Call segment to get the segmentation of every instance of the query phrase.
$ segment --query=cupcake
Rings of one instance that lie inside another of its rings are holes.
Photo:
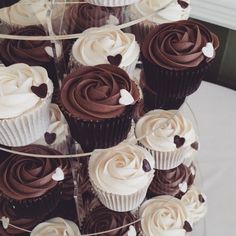
[[[0,67],[0,85],[1,89],[0,100],[0,144],[7,146],[12,146],[14,147],[27,145],[36,141],[45,133],[50,123],[49,111],[49,107],[53,90],[53,86],[51,81],[48,77],[47,71],[43,68],[34,66],[31,67],[25,64],[16,64],[6,67]]]
[[[139,223],[136,223],[130,226],[128,226],[121,228],[120,227],[124,226],[133,222],[137,221],[137,219],[129,212],[115,212],[108,209],[102,206],[100,206],[93,210],[86,218],[82,224],[82,233],[87,235],[89,234],[98,233],[106,231],[111,231],[102,234],[100,235],[107,236],[126,236],[130,235],[134,236],[138,235],[139,229]],[[129,234],[129,233],[132,229],[133,234]],[[120,229],[115,229],[118,228]]]
[[[52,149],[42,146],[32,145],[26,147],[15,149],[23,154],[21,155],[12,154],[0,164],[0,199],[8,200],[16,215],[23,218],[32,217],[36,217],[40,215],[44,215],[50,213],[57,205],[61,197],[64,177],[69,173],[70,167],[69,162],[63,159],[43,158],[39,158],[24,156],[24,153],[30,154],[47,155],[60,155],[60,153]]]
[[[71,236],[77,236],[81,235],[79,229],[77,225],[73,222],[72,221],[57,217],[58,218],[53,218],[49,220],[39,224],[34,228],[30,234],[30,236],[47,236],[51,235],[56,236],[60,236],[64,235]]]
[[[65,20],[63,23],[63,27],[66,31],[68,34],[80,33],[89,28],[94,27],[98,27],[103,26],[109,24],[118,25],[122,23],[123,21],[123,9],[120,7],[106,7],[98,6],[82,2],[84,3],[74,4],[73,4],[65,10]]]
[[[151,198],[156,196],[165,195],[169,195],[174,196],[178,198],[181,198],[193,184],[195,177],[195,171],[193,174],[190,169],[184,165],[182,164],[177,167],[173,169],[167,170],[156,170],[155,173],[153,180],[148,190],[148,198]]]
[[[147,113],[141,118],[140,118],[136,124],[135,131],[136,137],[140,145],[144,147],[154,156],[155,160],[155,168],[161,170],[167,170],[175,168],[183,162],[190,149],[196,152],[195,145],[197,142],[197,136],[193,127],[192,123],[182,115],[179,111],[175,110],[171,110],[167,111],[163,110],[154,110]]]
[[[139,1],[140,0],[85,0],[85,2],[89,2],[88,3],[100,6],[115,7],[120,6],[124,6],[133,4]]]
[[[4,0],[0,2],[0,8],[3,8],[8,7],[18,2],[20,0]]]
[[[121,69],[113,65],[109,65],[87,66],[81,67],[69,75],[63,80],[60,98],[60,108],[68,122],[72,136],[81,146],[84,152],[95,150],[97,148],[105,148],[113,146],[119,143],[126,138],[131,127],[131,122],[136,104],[139,99],[139,92],[135,83],[131,81],[127,73]]]
[[[91,156],[89,162],[89,174],[90,180],[100,201],[108,208],[115,211],[122,212],[133,210],[139,206],[145,198],[147,190],[153,178],[154,170],[154,160],[150,153],[143,148],[136,145],[131,145],[123,143],[108,150],[96,150]]]
[[[134,4],[129,7],[129,11],[131,20],[134,20],[151,15],[150,17],[139,23],[132,26],[131,29],[136,36],[139,43],[142,44],[143,41],[146,35],[157,25],[165,23],[168,23],[181,20],[186,20],[189,18],[190,10],[189,0],[183,0],[179,1],[177,0],[173,1],[169,0],[163,0],[159,1],[155,0],[141,0]]]
[[[56,150],[64,154],[69,154],[70,152],[70,146],[72,145],[72,141],[70,136],[69,127],[64,117],[59,108],[56,104],[50,104],[50,124],[47,130],[43,136],[38,140],[33,144],[35,144],[44,145]]]
[[[163,24],[157,27],[146,36],[142,46],[142,58],[146,84],[163,99],[179,99],[184,98],[197,90],[201,82],[216,54],[216,50],[219,46],[219,42],[217,36],[209,31],[205,26],[197,22],[191,21],[178,21],[178,22]]]
[[[47,70],[49,78],[53,81],[54,87],[58,87],[59,86],[58,82],[56,69],[54,60],[54,56],[52,50],[53,44],[49,41],[44,41],[36,40],[38,41],[22,40],[12,40],[6,39],[1,42],[0,47],[1,53],[0,58],[4,65],[7,66],[17,63],[24,63],[30,66],[42,66]],[[10,33],[11,35],[28,36],[42,36],[40,37],[49,36],[42,26],[34,26],[33,25],[14,30]],[[58,42],[57,51],[58,59],[61,55],[61,47]]]
[[[135,36],[129,33],[125,33],[119,29],[115,29],[110,26],[105,26],[107,27],[93,28],[89,29],[83,32],[83,33],[76,41],[73,45],[72,50],[72,64],[76,65],[80,65],[93,66],[100,64],[112,64],[118,66],[123,69],[132,77],[138,59],[139,57],[140,49],[138,44],[135,40]]]
[[[185,206],[187,211],[189,223],[190,221],[192,224],[196,223],[206,215],[207,211],[207,201],[206,197],[196,186],[192,186],[182,198],[181,200],[182,202]]]
[[[185,236],[187,231],[188,232],[192,231],[192,228],[190,224],[187,220],[187,214],[186,209],[183,203],[179,199],[167,195],[163,196],[159,196],[151,199],[145,202],[140,208],[139,213],[141,220],[141,225],[142,231],[144,235],[153,236],[167,236],[165,235]]]

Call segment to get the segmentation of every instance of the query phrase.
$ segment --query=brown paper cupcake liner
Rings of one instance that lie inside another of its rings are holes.
[[[175,71],[177,70],[169,70],[153,64],[148,61],[143,55],[142,57],[143,65],[145,76],[145,82],[153,91],[157,92],[159,97],[165,98],[180,99],[185,97],[195,92],[199,87],[203,78],[208,70],[210,63],[208,63],[198,66],[198,67],[185,70]]]

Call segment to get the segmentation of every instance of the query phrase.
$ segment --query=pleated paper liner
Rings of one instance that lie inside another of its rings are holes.
[[[157,96],[164,98],[181,99],[193,93],[198,89],[200,85],[202,80],[207,72],[211,63],[205,63],[197,67],[189,69],[183,70],[169,70],[152,63],[142,56],[143,65],[145,77],[145,81],[148,86],[149,87],[159,95]]]
[[[129,106],[125,112],[121,116],[113,118],[106,119],[99,121],[95,121],[91,120],[87,121],[75,117],[65,110],[63,106],[59,103],[60,108],[64,115],[69,125],[72,137],[80,144],[83,151],[86,152],[90,152],[96,149],[101,149],[111,147],[116,145],[122,141],[127,137],[130,130],[133,116],[136,106]]]

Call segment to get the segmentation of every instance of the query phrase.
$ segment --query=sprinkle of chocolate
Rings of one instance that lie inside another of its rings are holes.
[[[117,56],[108,56],[107,59],[108,60],[110,64],[117,66],[119,66],[122,60],[122,55],[120,54],[115,55]]]
[[[185,221],[183,227],[184,230],[185,228],[186,232],[191,232],[192,231],[192,227],[190,223],[187,221]]]
[[[175,135],[174,138],[174,143],[176,144],[176,148],[180,148],[182,145],[183,147],[183,145],[185,142],[185,138],[181,137],[177,135]]]
[[[33,93],[37,95],[37,96],[41,98],[45,98],[47,95],[48,89],[47,84],[44,83],[38,86],[32,86],[31,89]]]
[[[204,203],[205,201],[205,200],[202,195],[203,194],[199,194],[199,202]]]
[[[147,161],[149,160],[144,159],[143,162],[143,166],[142,167],[144,171],[144,172],[148,172],[151,171],[151,167],[149,162]]]
[[[199,143],[197,141],[193,143],[192,142],[191,147],[197,151],[199,148]]]
[[[44,135],[45,141],[48,145],[50,145],[55,142],[56,138],[56,133],[50,133],[46,132]]]
[[[178,3],[181,7],[181,8],[186,9],[189,5],[186,1],[180,0],[177,1]]]

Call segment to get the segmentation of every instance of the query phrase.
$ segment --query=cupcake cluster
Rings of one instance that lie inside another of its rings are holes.
[[[77,3],[56,4],[53,9],[48,1],[33,1],[19,0],[4,4],[0,3],[0,19],[10,36],[39,36],[38,40],[5,39],[0,42],[0,59],[3,65],[0,69],[0,147],[6,149],[3,153],[0,148],[0,235],[15,236],[58,236],[65,235],[72,236],[96,234],[109,236],[172,235],[186,236],[205,215],[207,211],[207,198],[198,187],[196,182],[197,172],[196,164],[192,162],[200,147],[197,131],[194,123],[180,108],[186,98],[197,90],[210,65],[213,63],[219,44],[217,36],[200,23],[188,19],[191,7],[189,0],[88,0]],[[78,38],[63,40],[44,40],[47,36],[56,34],[78,34]],[[127,30],[120,29],[123,24],[146,16],[146,19]],[[79,144],[84,155],[78,159],[69,156],[79,151],[72,148],[75,143]],[[138,62],[142,69],[137,79]]]

